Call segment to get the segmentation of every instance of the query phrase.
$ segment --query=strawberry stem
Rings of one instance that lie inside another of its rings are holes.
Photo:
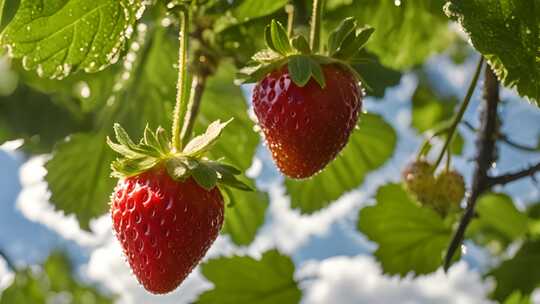
[[[176,103],[174,111],[172,131],[172,140],[173,148],[177,151],[182,151],[183,145],[181,137],[181,132],[186,114],[188,105],[188,101],[190,93],[190,84],[188,80],[188,69],[187,64],[188,46],[189,24],[189,10],[185,7],[180,8],[180,22],[179,39],[180,43],[178,64],[179,74],[177,86],[177,94]]]
[[[313,0],[313,6],[311,26],[310,41],[310,47],[313,52],[317,53],[320,48],[320,43],[321,21],[323,12],[324,4],[324,0]]]
[[[294,32],[294,19],[295,9],[294,5],[289,3],[285,6],[285,10],[288,16],[287,31],[288,36],[289,38],[293,36]]]
[[[470,103],[470,101],[476,87],[483,64],[483,56],[481,56],[479,61],[474,75],[469,87],[466,95],[462,103],[461,103],[458,111],[453,118],[452,123],[448,129],[448,131],[444,145],[433,167],[435,171],[440,164],[453,139],[457,129],[457,127],[461,121],[467,108]]]
[[[181,131],[181,137],[182,145],[185,146],[189,141],[191,137],[194,125],[200,106],[204,89],[206,86],[207,75],[204,75],[200,73],[195,73],[192,78],[191,89],[191,94],[185,117],[183,128]]]

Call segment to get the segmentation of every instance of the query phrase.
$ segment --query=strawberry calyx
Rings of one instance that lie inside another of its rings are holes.
[[[191,176],[202,187],[208,190],[213,189],[216,185],[227,186],[246,191],[252,191],[251,187],[235,177],[241,174],[240,170],[230,165],[221,162],[208,159],[205,155],[220,136],[224,129],[232,119],[224,123],[218,120],[210,124],[205,133],[195,137],[184,146],[181,152],[174,149],[166,130],[159,126],[154,132],[147,126],[139,143],[135,143],[124,129],[118,124],[113,125],[117,144],[107,137],[107,143],[113,150],[122,156],[112,162],[112,176],[118,178],[124,178],[135,176],[158,167],[164,167],[173,180],[184,181]]]
[[[360,27],[354,18],[348,17],[330,34],[324,53],[311,49],[307,40],[304,36],[300,35],[289,37],[286,30],[280,22],[273,20],[265,29],[265,39],[267,48],[255,54],[252,58],[252,62],[246,67],[239,71],[237,79],[238,84],[257,82],[262,79],[269,73],[286,65],[292,80],[298,87],[303,87],[313,78],[323,89],[327,85],[321,65],[336,64],[351,72],[356,78],[366,84],[362,77],[350,64],[365,62],[366,58],[360,57],[360,51],[374,32],[374,28],[367,26]]]

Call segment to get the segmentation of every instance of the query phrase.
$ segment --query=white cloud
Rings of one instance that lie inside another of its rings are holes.
[[[135,277],[132,273],[125,259],[119,243],[111,234],[110,238],[104,246],[98,248],[92,252],[88,264],[82,268],[82,276],[94,282],[98,282],[107,287],[110,291],[119,296],[117,304],[133,304],[154,303],[173,304],[192,303],[200,293],[213,287],[203,276],[197,267],[177,290],[171,293],[166,295],[155,296],[147,292],[137,281]],[[220,236],[216,241],[206,256],[204,260],[222,255],[232,255],[234,247],[227,238]]]
[[[4,290],[6,288],[12,283],[14,276],[14,275],[8,268],[7,264],[4,259],[0,258],[0,291]]]
[[[83,246],[93,246],[101,243],[110,229],[103,228],[111,225],[106,225],[110,220],[108,214],[102,217],[94,220],[90,223],[91,230],[95,233],[90,233],[81,229],[77,220],[74,215],[65,215],[63,212],[55,210],[54,206],[49,202],[50,196],[47,184],[44,180],[46,173],[44,165],[50,156],[42,155],[30,159],[22,165],[19,172],[22,189],[17,199],[16,206],[26,218],[32,221],[40,223],[57,232],[64,238],[75,241]]]
[[[470,304],[491,303],[486,300],[486,295],[490,288],[490,284],[483,282],[480,275],[469,268],[465,262],[460,262],[453,266],[447,275],[441,269],[434,274],[420,277],[415,280],[409,277],[401,280],[396,277],[391,277],[383,275],[379,266],[372,256],[359,255],[355,257],[335,257],[319,262],[315,261],[307,262],[297,273],[300,278],[317,277],[313,280],[305,283],[303,303],[308,304],[338,303],[343,304],[355,304],[360,303],[381,304],[400,303],[404,304],[423,303],[435,303],[440,304],[449,303]]]

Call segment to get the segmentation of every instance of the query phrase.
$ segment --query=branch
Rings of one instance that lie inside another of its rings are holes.
[[[15,265],[12,261],[5,253],[5,252],[0,249],[0,257],[2,257],[5,261],[7,265],[10,270],[14,271],[16,270],[16,266]]]
[[[470,194],[467,199],[467,206],[464,214],[461,219],[458,227],[449,245],[445,258],[444,267],[446,272],[449,268],[454,255],[457,250],[462,244],[467,227],[475,215],[475,208],[477,200],[490,186],[488,176],[488,172],[495,158],[494,154],[496,141],[494,134],[497,134],[499,121],[498,122],[497,108],[500,101],[499,94],[499,84],[497,79],[490,67],[486,64],[484,86],[484,107],[481,113],[481,124],[476,144],[479,148],[477,154],[475,162],[476,162]]]
[[[500,185],[504,185],[518,180],[528,176],[533,176],[538,172],[540,171],[540,163],[537,163],[537,164],[523,170],[494,177],[490,177],[489,180],[489,185],[491,186]]]
[[[516,142],[511,139],[507,136],[503,134],[501,134],[500,139],[501,141],[514,148],[525,151],[530,152],[540,152],[540,149],[536,147],[527,146]]]

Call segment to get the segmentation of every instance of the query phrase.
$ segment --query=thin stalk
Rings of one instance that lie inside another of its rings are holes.
[[[206,86],[206,81],[207,77],[205,75],[195,74],[192,80],[191,89],[191,95],[185,118],[184,125],[181,133],[182,143],[184,146],[188,143],[191,137],[194,125],[200,106],[202,98],[203,93]]]
[[[316,52],[320,50],[320,43],[321,21],[323,12],[324,4],[324,0],[313,0],[313,7],[311,24],[310,43],[311,51]]]
[[[188,49],[189,23],[189,10],[182,8],[180,12],[180,22],[179,39],[180,43],[178,64],[179,74],[177,86],[177,94],[176,103],[174,111],[172,131],[172,140],[173,148],[177,151],[181,151],[183,147],[181,136],[184,120],[187,110],[190,91],[190,84],[188,80],[188,67],[187,63]]]
[[[294,25],[294,20],[295,8],[293,4],[288,4],[285,6],[285,10],[288,16],[287,28],[287,32],[289,37],[292,37],[294,33],[293,29]]]
[[[457,127],[461,121],[468,106],[477,84],[483,64],[483,56],[481,56],[477,66],[476,70],[465,97],[453,119],[451,125],[448,130],[447,136],[442,149],[435,163],[434,168],[435,169],[438,167],[443,159],[447,149],[448,149],[453,139],[457,129]]]

